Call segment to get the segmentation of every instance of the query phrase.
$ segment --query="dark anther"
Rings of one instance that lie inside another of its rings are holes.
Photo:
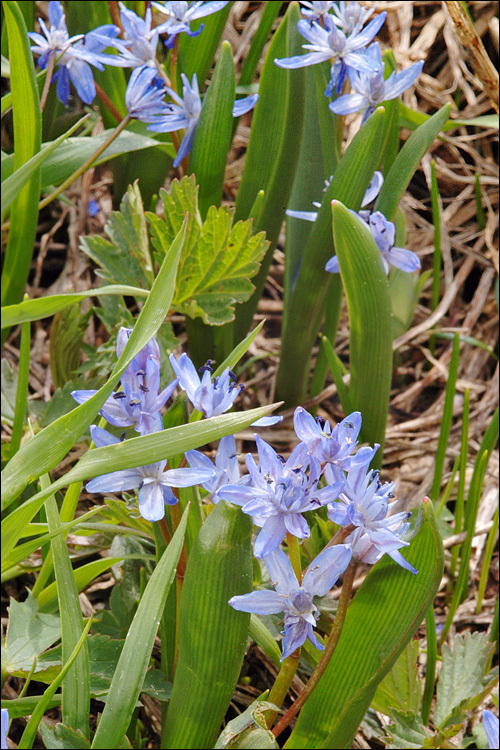
[[[216,390],[218,385],[219,377],[214,377],[213,380],[213,384],[214,390]]]
[[[141,384],[140,386],[139,384],[139,388],[143,393],[147,393],[149,392],[149,388]]]
[[[229,459],[233,459],[238,457],[240,454],[238,453],[236,453],[231,455],[230,454]]]
[[[129,406],[141,405],[141,400],[137,398],[131,398],[129,401]]]
[[[325,419],[320,416],[317,416],[316,419],[316,421],[320,427],[323,427],[325,423]]]
[[[230,370],[228,373],[228,375],[231,381],[236,382],[237,378],[234,372]]]
[[[136,374],[137,376],[141,376],[144,377],[145,375],[145,371],[143,370],[137,370]]]
[[[388,493],[388,498],[391,499],[395,497],[395,493],[391,492]]]
[[[351,421],[345,423],[348,428],[350,429],[354,429],[354,425]]]
[[[213,369],[211,366],[214,362],[214,360],[208,359],[204,366],[203,366],[199,368],[199,372],[206,372],[204,371],[212,372],[212,368]]]
[[[277,454],[277,458],[284,464],[286,463],[286,459],[281,454]]]
[[[127,436],[127,432],[123,432],[120,436],[120,442],[121,442],[125,441]]]
[[[119,399],[126,398],[126,394],[122,391],[120,391],[113,394],[113,398],[117,400]]]
[[[238,387],[240,392],[243,392],[241,391],[245,390],[245,386],[244,384],[240,384]]]

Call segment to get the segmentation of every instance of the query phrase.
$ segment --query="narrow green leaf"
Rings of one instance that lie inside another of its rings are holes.
[[[49,425],[30,440],[19,450],[3,471],[3,486],[2,509],[8,506],[29,482],[51,469],[59,462],[88,426],[113,390],[129,362],[147,343],[159,328],[169,309],[175,286],[176,271],[185,236],[185,224],[174,241],[164,261],[146,302],[139,316],[135,327],[107,383],[88,401]]]
[[[41,120],[40,105],[32,55],[24,19],[18,4],[12,0],[6,0],[3,6],[8,37],[11,72],[11,84],[13,111],[14,143],[13,169],[18,170],[40,150],[41,134]],[[31,263],[38,219],[38,204],[40,184],[40,169],[34,171],[11,205],[11,222],[7,244],[2,275],[1,295],[2,305],[15,303],[22,299]]]
[[[447,120],[443,128],[443,133],[458,127],[468,126],[483,127],[491,129],[499,129],[499,120],[498,115],[491,114],[469,119]],[[412,110],[405,105],[400,100],[399,104],[400,116],[400,122],[401,126],[414,130],[429,120],[430,116],[423,113]]]
[[[202,34],[198,37],[191,38],[186,34],[181,34],[179,42],[179,70],[185,73],[191,82],[193,73],[197,74],[199,84],[202,89],[210,70],[226,24],[232,3],[228,3],[224,8],[190,25],[194,31],[203,23],[204,27]]]
[[[238,341],[246,335],[262,292],[288,204],[300,149],[303,118],[304,96],[304,70],[280,70],[273,60],[300,53],[302,39],[295,28],[300,17],[298,3],[293,2],[288,5],[287,12],[270,43],[261,74],[259,89],[260,98],[255,108],[243,174],[236,201],[236,219],[247,219],[259,191],[265,190],[261,216],[254,230],[265,230],[270,245],[255,282],[256,290],[248,302],[238,309],[234,330],[234,342]]]
[[[252,584],[252,565],[251,544],[252,522],[237,506],[220,501],[204,523],[189,556],[183,588],[180,609],[180,636],[179,657],[167,719],[162,738],[162,747],[212,748],[233,693],[244,655],[250,618],[249,614],[235,611],[227,602],[232,596],[249,592]]]
[[[29,696],[27,697],[19,698],[12,700],[1,700],[1,708],[7,708],[9,711],[9,716],[11,720],[32,714],[43,696]],[[60,693],[53,696],[49,702],[46,710],[57,707],[61,704],[62,694]]]
[[[444,563],[444,552],[431,501],[422,502],[424,522],[419,533],[404,552],[405,558],[420,571],[414,576],[386,556],[370,572],[349,606],[342,634],[336,650],[325,672],[314,691],[304,706],[286,748],[349,748],[358,728],[372,700],[378,685],[391,668],[416,631],[432,602],[441,580]]]
[[[380,142],[384,136],[385,111],[379,107],[355,136],[339,163],[333,179],[322,200],[317,219],[312,228],[303,256],[307,261],[301,264],[290,304],[284,323],[280,363],[277,376],[276,391],[288,406],[294,406],[304,401],[309,374],[311,353],[322,319],[324,301],[330,285],[335,285],[340,305],[341,291],[340,277],[325,272],[325,264],[334,254],[332,227],[331,200],[338,200],[355,211],[359,210],[363,196],[377,166],[380,154]]]
[[[420,161],[438,134],[442,130],[451,110],[451,105],[447,104],[417,129],[406,142],[394,161],[392,166],[386,177],[380,193],[375,204],[374,211],[380,211],[389,221],[393,219],[400,201]]]
[[[436,453],[435,468],[430,496],[434,503],[438,503],[446,453],[453,415],[453,408],[460,353],[460,345],[458,333],[455,333],[446,388],[445,401],[443,409],[438,445]]]
[[[269,658],[273,661],[278,668],[281,666],[281,651],[274,636],[258,616],[254,614],[251,614],[249,635]]]
[[[228,356],[217,368],[214,373],[214,376],[220,376],[228,366],[232,371],[236,365],[240,360],[259,333],[264,325],[265,320],[262,320],[247,336],[244,340],[239,343]]]
[[[258,27],[252,37],[250,47],[246,55],[241,71],[238,82],[238,86],[248,86],[252,81],[256,71],[263,50],[272,29],[273,24],[281,9],[282,2],[264,2],[260,9],[262,13]]]
[[[68,307],[91,297],[96,297],[108,295],[124,295],[142,298],[149,296],[149,290],[123,285],[109,285],[79,293],[68,293],[48,296],[24,301],[15,305],[6,306],[2,308],[2,328],[42,319],[52,316]]]
[[[193,173],[199,186],[199,207],[202,219],[205,219],[210,206],[220,206],[222,200],[224,177],[227,159],[232,140],[233,120],[232,112],[235,93],[235,73],[232,49],[229,42],[224,40],[210,85],[204,99],[202,110],[195,134],[189,165],[189,172]]]
[[[383,268],[380,252],[367,226],[356,217],[340,202],[336,201],[332,204],[334,241],[340,267],[340,272],[348,303],[350,336],[350,375],[349,402],[351,407],[362,414],[362,439],[367,442],[381,444],[374,461],[374,465],[381,466],[389,402],[392,367],[392,342],[391,307],[387,277]]]
[[[122,740],[132,717],[136,702],[139,696],[148,667],[154,641],[169,590],[175,575],[176,566],[181,552],[189,509],[186,509],[179,525],[170,543],[155,569],[147,585],[128,633],[107,698],[106,703],[92,745],[96,750],[117,747]]]
[[[337,388],[337,392],[345,415],[350,414],[353,410],[350,399],[348,390],[343,381],[343,374],[340,365],[340,361],[331,344],[326,336],[322,336],[322,347],[325,352],[329,367],[335,384]]]
[[[13,201],[27,182],[51,153],[61,145],[75,130],[79,128],[89,115],[86,115],[47,147],[30,159],[18,169],[9,177],[2,182],[1,209],[2,213],[7,210]]]

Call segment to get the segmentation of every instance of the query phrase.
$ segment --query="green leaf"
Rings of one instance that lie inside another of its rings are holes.
[[[87,119],[88,115],[81,119],[66,132],[57,139],[30,159],[12,174],[8,178],[2,177],[2,183],[1,209],[2,213],[7,210],[13,201],[27,182],[49,156],[56,149]],[[2,173],[5,166],[2,161]]]
[[[301,264],[290,304],[284,323],[280,363],[276,383],[276,393],[291,407],[303,402],[309,377],[311,352],[322,320],[324,300],[331,285],[336,285],[339,303],[341,299],[341,281],[325,271],[325,264],[334,254],[331,201],[338,200],[351,209],[358,211],[365,192],[376,168],[380,157],[380,143],[384,136],[385,111],[379,107],[355,136],[340,161],[329,188],[324,195],[317,219],[314,223],[303,255],[305,262]]]
[[[141,196],[137,182],[129,187],[121,202],[120,211],[112,212],[104,229],[109,241],[100,236],[87,236],[80,239],[81,248],[100,268],[97,274],[111,284],[129,284],[136,285],[149,290],[153,281],[153,271],[150,253],[147,228]],[[175,235],[170,238],[170,245]]]
[[[165,220],[151,213],[146,214],[152,230],[152,241],[161,258],[169,245],[179,226],[188,212],[189,218],[185,247],[180,260],[176,289],[172,305],[175,310],[193,318],[200,317],[206,324],[219,325],[234,319],[234,304],[248,299],[254,288],[250,280],[258,271],[259,263],[269,244],[263,232],[252,236],[252,221],[238,222],[234,226],[232,214],[225,207],[209,209],[206,221],[202,223],[198,207],[196,186],[194,176],[179,181],[174,180],[171,185],[171,193],[161,190],[161,196],[164,206]]]
[[[489,642],[487,633],[474,633],[466,632],[463,636],[459,634],[454,638],[453,651],[447,643],[443,645],[443,659],[437,687],[437,701],[434,716],[434,725],[440,728],[445,728],[451,723],[463,720],[467,714],[467,710],[472,710],[494,686],[498,680],[498,668],[491,670],[490,674],[485,674],[495,645]]]
[[[174,241],[164,261],[146,302],[137,320],[136,325],[107,383],[89,400],[51,424],[22,446],[4,470],[2,475],[4,495],[2,499],[2,510],[9,505],[28,483],[54,467],[63,457],[92,421],[116,385],[120,377],[133,357],[143,348],[158,329],[169,309],[174,290],[177,265],[184,240],[184,227]],[[18,539],[21,534],[22,524],[14,531]],[[10,517],[4,523],[10,523]]]
[[[409,711],[416,714],[420,711],[421,689],[421,683],[417,663],[419,651],[419,640],[414,640],[409,642],[390,671],[379,685],[370,707],[389,716],[391,715],[391,709],[398,709],[402,711]]]
[[[443,745],[444,742],[455,736],[463,729],[462,724],[455,725],[444,731],[439,730],[435,734],[421,724],[421,719],[413,713],[395,710],[392,710],[392,717],[396,722],[386,727],[388,738],[384,738],[384,742],[388,750],[397,749],[406,750],[406,748],[434,748],[449,747],[449,744]]]
[[[251,39],[251,43],[242,66],[238,83],[239,87],[251,84],[261,57],[263,50],[273,26],[273,24],[281,9],[283,3],[275,1],[263,3],[260,9],[262,13],[258,26]]]
[[[349,748],[357,730],[370,705],[378,685],[393,666],[419,626],[433,600],[441,580],[444,562],[443,548],[431,501],[423,501],[422,506],[424,522],[419,533],[404,551],[405,558],[420,571],[414,576],[386,556],[371,571],[356,594],[348,609],[342,634],[333,656],[316,688],[304,706],[286,748]]]
[[[212,64],[231,9],[231,5],[229,2],[224,8],[191,24],[191,28],[196,31],[203,22],[204,26],[201,37],[190,37],[186,34],[181,34],[179,42],[179,53],[180,71],[184,72],[191,82],[192,76],[196,72],[200,88],[208,76]]]
[[[193,173],[199,186],[199,209],[203,220],[210,206],[220,206],[223,193],[224,177],[228,153],[232,142],[233,120],[232,112],[235,93],[235,73],[232,49],[229,42],[224,41],[208,90],[203,101],[203,107],[195,133],[189,165],[189,172]]]
[[[9,716],[11,720],[15,718],[31,715],[34,711],[37,705],[44,696],[31,696],[10,700],[6,700],[2,699],[0,707],[9,709]],[[59,693],[54,696],[49,702],[47,708],[53,708],[59,706],[61,702],[62,695]]]
[[[260,190],[265,190],[262,208],[255,230],[264,230],[270,245],[256,281],[256,291],[250,300],[238,312],[234,332],[234,342],[238,341],[247,334],[258,302],[261,296],[290,197],[301,143],[304,101],[304,70],[282,70],[274,64],[274,59],[300,54],[302,39],[297,31],[297,22],[300,17],[298,3],[289,3],[286,14],[273,36],[264,61],[259,87],[260,98],[255,108],[243,174],[236,201],[236,219],[247,219]]]
[[[179,657],[167,719],[162,738],[162,747],[212,748],[233,693],[240,670],[245,651],[250,615],[233,609],[227,604],[231,596],[247,593],[252,587],[251,520],[238,507],[221,500],[205,521],[190,552],[183,587],[180,608],[180,634]]]
[[[482,127],[494,129],[499,129],[499,120],[498,115],[490,114],[468,119],[448,119],[442,129],[444,133],[458,127],[469,126]],[[400,101],[399,104],[400,126],[413,130],[429,120],[430,116],[420,112],[410,109]]]
[[[12,0],[8,0],[3,4],[4,16],[8,37],[11,72],[10,80],[12,95],[15,150],[13,157],[13,170],[18,170],[40,150],[41,134],[41,112],[32,54],[30,50],[26,26],[18,4]],[[38,204],[40,184],[40,173],[37,169],[30,177],[11,205],[10,217],[11,221],[3,266],[1,296],[2,305],[16,303],[22,298],[31,263],[38,220]]]
[[[40,725],[40,730],[45,746],[49,750],[86,750],[90,748],[90,742],[83,734],[80,730],[76,730],[60,722],[54,726],[50,726],[42,721]]]
[[[79,293],[69,293],[49,296],[41,298],[26,300],[17,304],[2,307],[2,328],[42,319],[53,315],[72,305],[94,296],[117,295],[125,295],[137,297],[148,297],[149,291],[134,286],[120,285],[112,285],[89,290]]]
[[[113,748],[121,742],[129,725],[148,667],[154,641],[169,590],[175,575],[176,566],[181,552],[187,520],[188,510],[186,510],[178,527],[169,545],[163,554],[146,587],[123,647],[98,727],[91,748]]]
[[[81,362],[82,347],[91,311],[82,315],[79,308],[75,306],[67,308],[56,315],[52,323],[50,331],[50,369],[55,388],[63,388],[67,382],[75,378],[75,372]]]
[[[374,211],[380,211],[388,220],[393,220],[400,201],[420,161],[427,151],[438,134],[442,129],[450,113],[451,105],[447,104],[414,132],[406,142],[394,161],[386,177],[380,193],[375,204]]]
[[[266,719],[266,710],[276,710],[276,706],[268,701],[257,699],[244,712],[226,724],[215,745],[215,750],[235,750],[243,748],[254,748],[259,749],[278,748],[279,746],[271,731],[267,728]]]
[[[51,186],[59,185],[81,166],[106,140],[110,136],[114,129],[108,129],[95,136],[85,136],[69,138],[57,148],[56,152],[48,156],[42,167],[40,189],[45,191]],[[155,147],[160,147],[168,153],[173,156],[175,151],[171,144],[162,144],[151,137],[124,130],[109,146],[96,161],[93,166],[104,163],[120,155]],[[10,155],[2,160],[2,174],[4,180],[13,174],[13,159]],[[48,149],[52,149],[57,141],[43,144],[41,148],[41,156]]]
[[[341,276],[346,295],[349,314],[350,342],[349,350],[351,378],[349,392],[349,405],[362,413],[362,438],[365,442],[381,444],[373,465],[381,466],[387,420],[392,372],[392,323],[388,281],[382,264],[380,251],[367,226],[336,200],[332,206],[334,242],[339,262]]]
[[[12,673],[22,670],[28,673],[32,669],[34,659],[38,657],[57,640],[61,638],[61,621],[59,616],[48,614],[42,614],[38,612],[38,602],[28,588],[28,597],[22,604],[11,598],[9,610],[9,617],[5,643],[2,649],[2,669],[8,673]]]

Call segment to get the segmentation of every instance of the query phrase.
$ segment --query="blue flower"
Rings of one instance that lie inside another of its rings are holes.
[[[275,549],[264,558],[271,579],[276,590],[262,590],[232,597],[228,602],[235,610],[259,614],[276,614],[284,611],[284,637],[282,647],[282,661],[289,656],[308,639],[320,651],[325,647],[317,640],[313,630],[320,613],[313,601],[313,596],[323,596],[330,590],[347,567],[351,558],[351,551],[348,545],[338,545],[323,550],[310,565],[300,585],[285,553],[279,549]]]
[[[483,719],[483,723],[488,743],[490,750],[494,750],[499,747],[499,720],[490,710],[484,710],[482,715]]]
[[[305,7],[301,7],[301,14],[305,17],[309,19],[309,21],[319,21],[323,16],[327,15],[335,4],[333,1],[326,2],[322,1],[302,2],[301,0],[300,5]]]
[[[372,15],[374,8],[368,9],[363,7],[357,2],[350,2],[346,3],[344,0],[340,0],[338,4],[333,4],[333,22],[348,35],[355,31],[359,31],[367,20]]]
[[[332,428],[328,422],[324,420],[316,419],[301,407],[297,407],[294,414],[294,428],[297,435],[307,448],[309,455],[321,464],[325,464],[324,473],[327,480],[330,484],[338,483],[343,484],[344,478],[343,470],[349,466],[352,451],[355,449],[362,421],[360,412],[354,412]]]
[[[86,486],[87,492],[119,492],[139,489],[139,511],[144,518],[149,521],[160,521],[164,516],[164,504],[172,505],[178,503],[177,499],[170,488],[175,487],[187,487],[204,482],[212,478],[214,473],[213,469],[201,468],[184,468],[165,470],[167,460],[162,461],[140,467],[108,473],[92,479]],[[92,439],[97,447],[101,447],[119,443],[121,441],[102,428],[92,425],[90,429]]]
[[[143,118],[144,121],[153,122],[147,129],[156,132],[172,132],[182,129],[186,131],[182,140],[179,150],[173,163],[174,168],[178,166],[191,150],[193,143],[196,129],[202,110],[202,104],[196,74],[193,75],[191,85],[185,74],[181,74],[183,85],[183,99],[171,89],[166,89],[168,93],[175,103],[169,105],[165,113],[159,117]],[[240,116],[251,109],[260,97],[256,94],[236,101],[233,107],[233,116]]]
[[[29,32],[29,36],[36,44],[30,48],[34,53],[40,55],[38,62],[40,68],[45,69],[51,55],[60,56],[57,62],[58,69],[52,80],[57,80],[57,96],[66,107],[69,97],[69,82],[71,81],[83,102],[90,104],[96,96],[96,89],[90,64],[102,71],[104,69],[103,62],[109,62],[110,56],[101,53],[119,33],[119,28],[110,24],[101,26],[85,35],[77,35],[70,38],[67,30],[65,16],[61,3],[56,0],[51,0],[48,11],[50,24],[48,29],[42,19],[38,19],[45,38],[36,32]]]
[[[366,28],[361,31],[356,27],[348,37],[336,26],[331,14],[323,17],[324,27],[314,21],[310,22],[304,19],[298,22],[298,30],[310,43],[302,46],[311,51],[305,55],[294,56],[289,58],[275,59],[275,63],[280,67],[288,69],[300,68],[333,59],[331,70],[331,80],[324,94],[330,96],[335,88],[340,93],[344,84],[349,68],[369,72],[376,72],[377,67],[374,61],[366,55],[364,49],[377,33],[384,22],[386,15],[385,11],[370,22]]]
[[[121,379],[123,391],[114,392],[105,402],[99,413],[113,426],[124,427],[135,425],[135,430],[143,434],[159,430],[163,426],[160,411],[178,384],[178,379],[175,380],[159,393],[160,377],[159,350],[157,343],[153,337],[128,366]],[[120,357],[132,330],[121,327],[117,339],[117,356]],[[75,390],[71,395],[80,404],[85,402],[95,394],[97,390]]]
[[[252,516],[254,523],[262,528],[255,542],[254,553],[257,558],[263,557],[278,546],[288,532],[299,538],[308,538],[310,534],[309,526],[301,513],[316,509],[338,497],[343,485],[343,481],[335,482],[318,490],[317,486],[321,473],[319,463],[307,453],[307,446],[302,443],[297,446],[286,461],[275,452],[273,448],[258,436],[255,436],[260,466],[257,466],[251,454],[247,454],[246,463],[250,476],[247,484],[230,484],[222,486],[218,491],[219,497],[241,506],[244,513]],[[310,465],[310,476],[306,475],[307,466]]]
[[[156,58],[159,36],[161,32],[159,27],[152,28],[152,13],[149,7],[146,11],[144,19],[120,2],[120,17],[124,31],[124,38],[114,40],[112,44],[120,55],[111,56],[107,63],[115,66],[135,68],[145,66],[156,69]]]
[[[211,494],[211,501],[215,504],[219,503],[220,498],[216,493],[219,488],[224,485],[238,483],[240,479],[240,473],[234,435],[221,438],[215,459],[215,464],[204,454],[196,450],[189,450],[184,454],[191,468],[195,469],[197,468],[211,470],[214,475],[201,485]]]
[[[204,27],[203,23],[196,31],[190,29],[191,22],[197,19],[204,17],[220,10],[228,4],[228,1],[200,2],[173,2],[162,3],[152,1],[152,5],[164,15],[168,16],[168,20],[157,27],[160,33],[168,33],[169,37],[165,43],[168,48],[172,48],[177,35],[181,33],[185,33],[192,37],[197,36],[201,33]]]
[[[7,735],[9,727],[9,716],[8,709],[4,708],[6,709],[1,709],[1,750],[7,750]]]
[[[166,88],[161,80],[158,76],[156,69],[143,66],[134,69],[128,82],[125,97],[125,101],[128,114],[136,119],[150,122],[155,117],[169,112],[171,108],[166,103],[164,99]]]
[[[379,104],[397,98],[400,94],[413,84],[422,71],[423,61],[418,62],[401,72],[393,72],[385,81],[379,44],[375,42],[368,48],[367,53],[380,67],[376,73],[369,73],[353,70],[349,75],[351,86],[355,93],[341,96],[329,105],[330,110],[339,115],[344,115],[356,112],[364,112],[363,124]]]
[[[328,516],[333,522],[343,526],[353,525],[357,527],[344,541],[352,546],[353,557],[365,563],[374,564],[386,553],[400,565],[414,574],[418,572],[402,555],[398,550],[410,544],[401,538],[406,534],[410,526],[407,520],[411,514],[403,512],[390,516],[386,516],[397,501],[390,502],[394,496],[395,483],[380,484],[378,472],[369,470],[369,465],[380,445],[375,445],[374,448],[361,448],[351,460],[344,486],[337,500],[328,505]]]
[[[219,415],[227,411],[232,405],[238,395],[245,386],[236,386],[236,378],[229,367],[225,369],[221,376],[212,378],[211,359],[200,369],[203,373],[201,380],[189,356],[183,352],[177,361],[172,353],[170,357],[170,362],[178,379],[180,387],[185,390],[188,398],[194,407],[203,414],[206,418]]]
[[[395,225],[384,217],[382,213],[378,211],[370,214],[367,218],[362,214],[356,214],[360,221],[364,221],[367,225],[381,253],[382,262],[386,273],[389,273],[390,265],[398,268],[406,272],[412,272],[420,269],[421,265],[420,260],[416,254],[408,250],[394,246],[395,238]],[[325,270],[331,273],[338,273],[340,269],[337,255],[334,256],[326,263]]]
[[[376,171],[366,191],[361,205],[364,207],[370,203],[376,198],[380,191],[384,181],[383,175],[380,171]],[[312,222],[316,221],[319,212],[288,210],[285,212],[288,216]],[[334,176],[331,176],[329,180],[325,180],[325,187],[323,193],[327,190]],[[319,209],[322,204],[313,200],[312,204]]]

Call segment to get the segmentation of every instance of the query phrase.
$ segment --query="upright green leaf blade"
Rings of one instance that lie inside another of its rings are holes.
[[[393,665],[417,629],[433,599],[440,583],[444,564],[444,555],[441,537],[437,527],[431,501],[425,500],[422,504],[424,522],[419,533],[404,552],[406,559],[420,571],[414,576],[386,556],[371,571],[357,593],[348,609],[343,631],[336,650],[323,676],[303,708],[286,748],[349,748],[358,728],[372,700],[378,685]]]
[[[221,500],[204,523],[190,553],[182,593],[180,615],[180,642],[179,657],[166,724],[162,738],[162,747],[209,748],[213,746],[233,692],[241,667],[249,628],[250,614],[234,611],[227,602],[234,595],[246,593],[251,589],[252,571],[251,538],[252,522],[238,507]]]
[[[176,566],[181,552],[189,510],[186,509],[176,532],[149,580],[126,638],[111,685],[103,712],[91,748],[101,749],[118,747],[126,732],[147,671],[154,641],[169,590],[175,575]]]
[[[179,69],[186,74],[190,81],[196,72],[201,89],[207,78],[223,33],[232,4],[228,3],[224,8],[203,18],[204,29],[200,37],[190,37],[186,34],[181,34],[179,42]],[[201,25],[201,21],[195,21],[191,27],[193,31]]]

